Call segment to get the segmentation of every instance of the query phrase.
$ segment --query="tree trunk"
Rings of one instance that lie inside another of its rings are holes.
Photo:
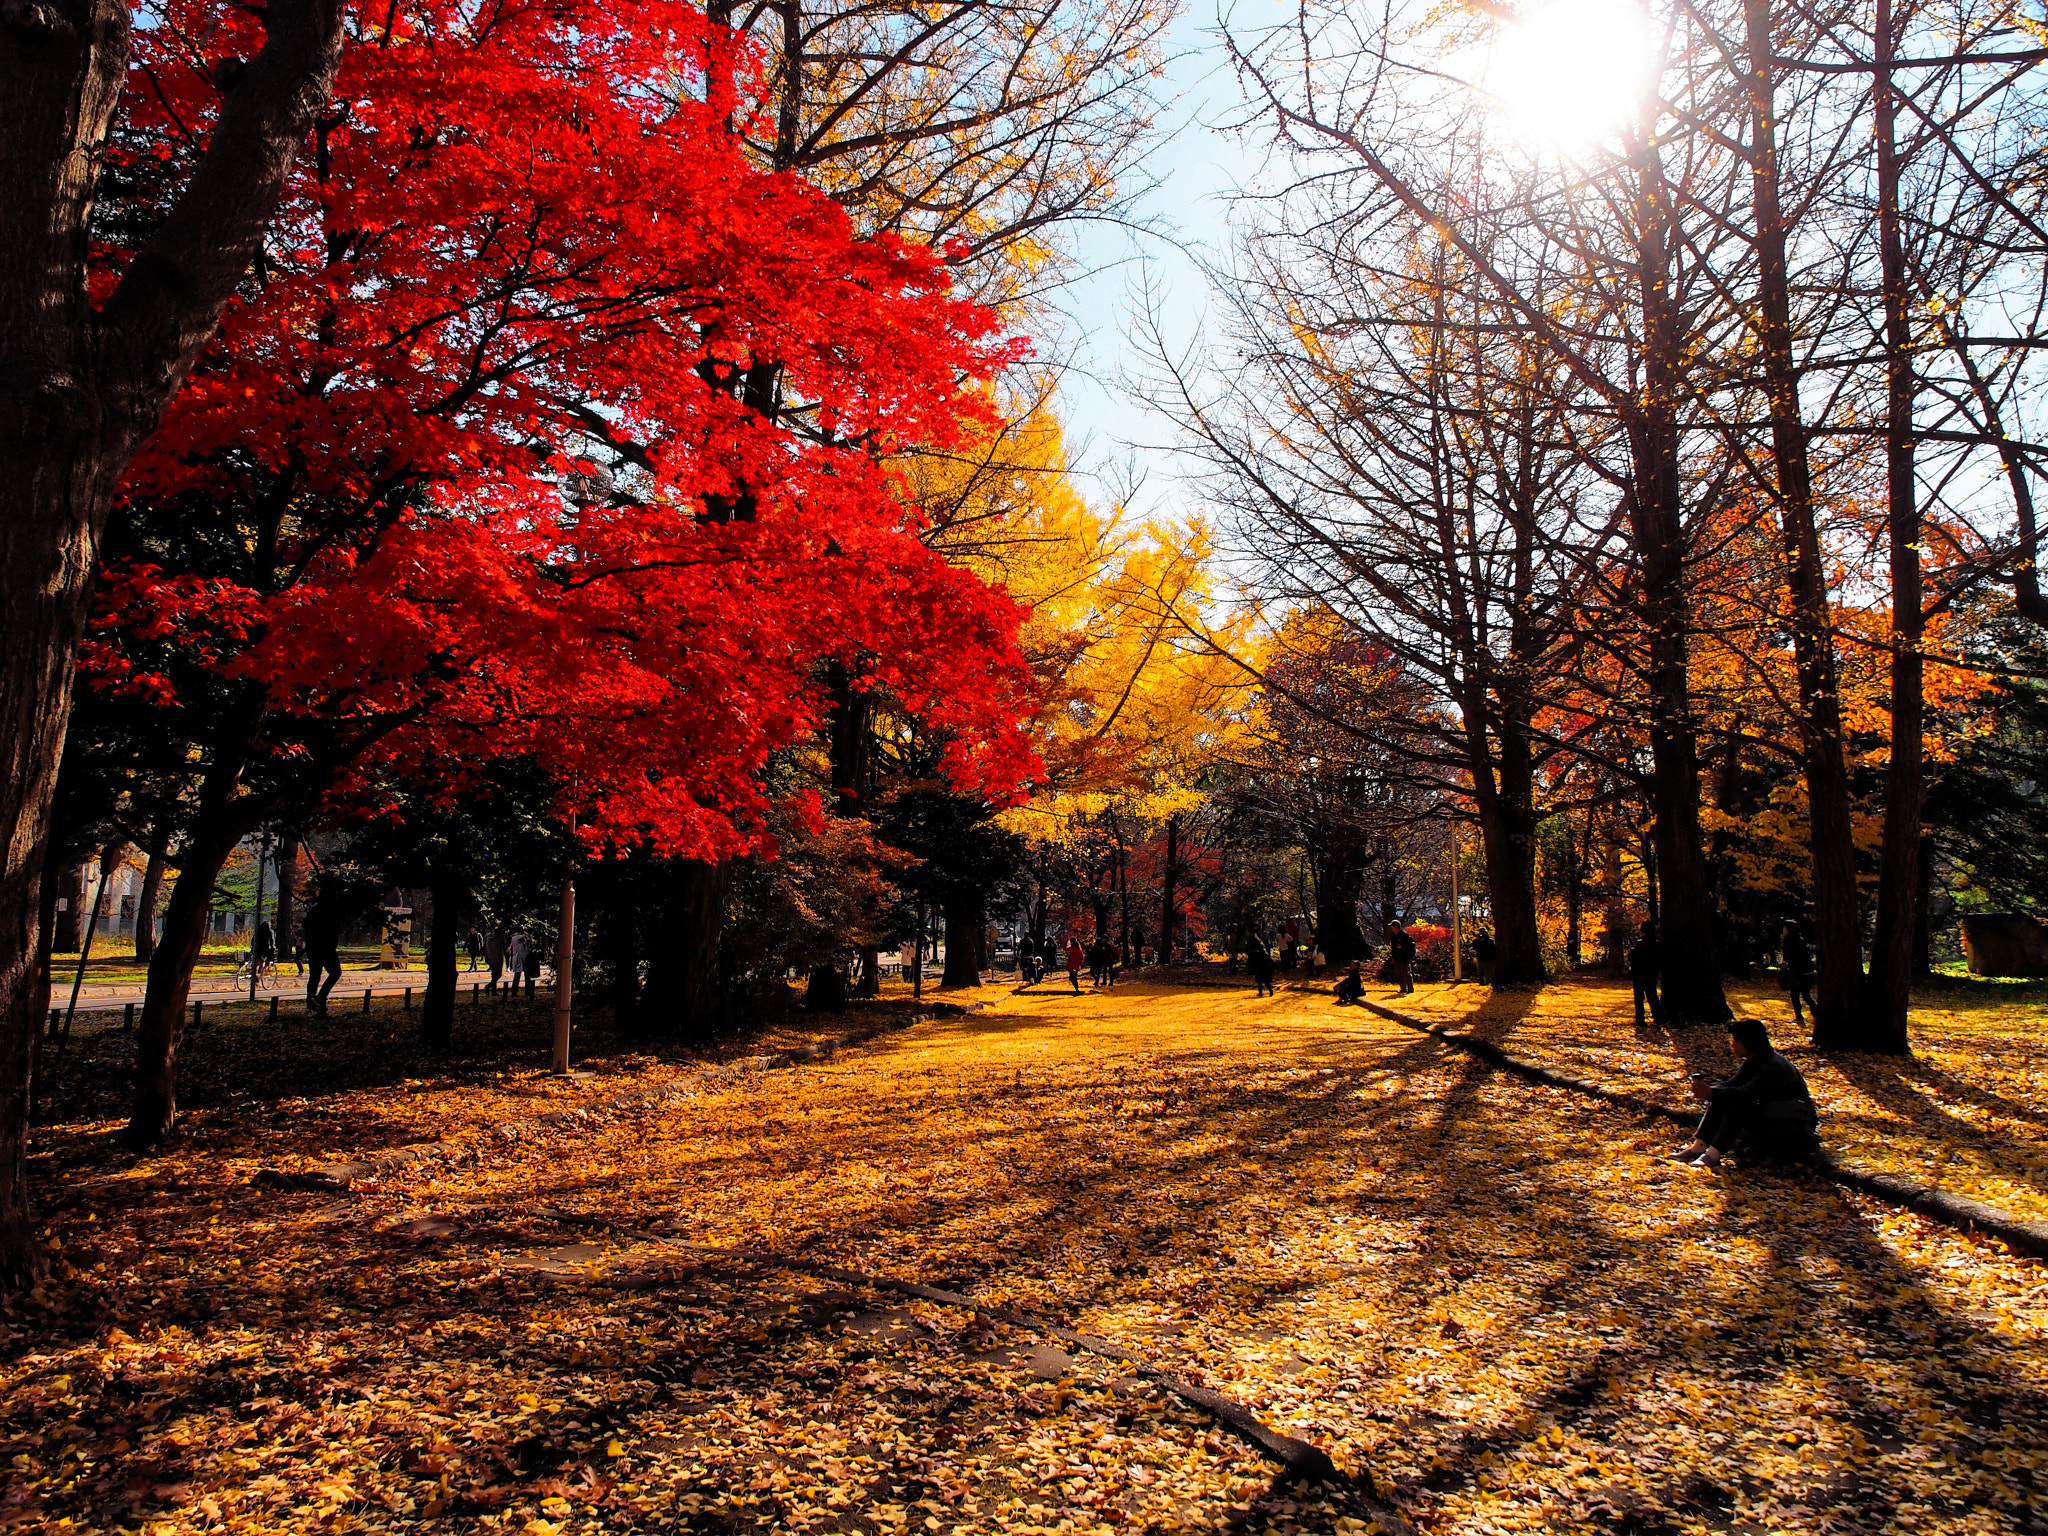
[[[1117,886],[1121,924],[1120,953],[1128,957],[1131,935],[1131,908],[1129,884],[1129,850],[1125,845],[1119,831],[1118,840]]]
[[[277,881],[274,926],[275,942],[280,959],[292,954],[298,877],[299,841],[296,835],[287,833],[281,836],[274,859]]]
[[[879,996],[880,984],[880,952],[878,948],[870,946],[859,950],[859,974],[853,989],[853,996],[860,998],[873,998]]]
[[[1535,890],[1537,846],[1534,800],[1534,760],[1525,723],[1490,716],[1486,708],[1467,705],[1466,751],[1487,871],[1496,955],[1494,986],[1540,985],[1548,979],[1542,956]]]
[[[1316,933],[1328,963],[1334,968],[1344,968],[1366,955],[1366,941],[1358,926],[1357,909],[1363,892],[1366,870],[1363,861],[1354,851],[1326,852],[1318,862]]]
[[[1683,344],[1668,241],[1670,195],[1656,144],[1638,142],[1638,300],[1642,314],[1642,391],[1628,427],[1633,471],[1628,515],[1639,564],[1643,615],[1649,634],[1647,673],[1655,877],[1659,885],[1661,981],[1668,1017],[1685,1022],[1719,1022],[1730,1017],[1715,947],[1712,903],[1702,843],[1696,729],[1689,693],[1689,632],[1678,420]]]
[[[198,830],[183,851],[180,872],[166,910],[164,932],[151,961],[139,1023],[133,1111],[123,1139],[134,1151],[153,1149],[171,1136],[177,1123],[176,1080],[191,978],[205,940],[212,893],[217,879],[243,832],[239,827]]]
[[[1862,972],[1849,786],[1842,736],[1841,706],[1826,573],[1815,518],[1806,427],[1802,417],[1791,330],[1786,230],[1779,200],[1770,0],[1744,0],[1752,138],[1751,163],[1758,274],[1756,335],[1763,364],[1771,423],[1776,495],[1785,543],[1808,807],[1814,913],[1815,1041],[1845,1042],[1853,1036]]]
[[[837,1014],[843,1014],[848,1007],[849,993],[845,969],[843,965],[836,961],[814,968],[809,976],[803,1005],[807,1011]]]
[[[1602,871],[1603,902],[1602,965],[1610,974],[1618,976],[1625,973],[1625,960],[1628,940],[1619,830],[1611,814],[1601,819],[1605,835]]]
[[[1817,1022],[1815,1044],[1850,1050],[1901,1055],[1910,1053],[1909,1012],[1924,861],[1921,820],[1924,795],[1923,597],[1913,424],[1916,390],[1908,284],[1899,209],[1900,168],[1895,137],[1896,96],[1890,67],[1894,47],[1890,0],[1876,0],[1873,98],[1888,405],[1886,459],[1888,486],[1887,526],[1892,606],[1890,670],[1891,728],[1875,929],[1866,993],[1854,1024],[1826,1018],[1826,1036]]]
[[[644,1004],[654,1028],[681,1041],[706,1040],[713,1032],[718,958],[732,873],[732,862],[676,861],[672,886],[652,953]]]
[[[429,887],[432,906],[426,954],[428,977],[422,1006],[421,1039],[428,1047],[444,1050],[452,1046],[459,971],[457,944],[459,919],[468,901],[467,883],[454,873],[433,870]]]
[[[637,1036],[646,1030],[646,1011],[642,1007],[640,974],[641,951],[638,915],[620,861],[610,860],[602,868],[608,877],[594,887],[603,894],[597,917],[597,932],[602,944],[610,981],[609,996],[615,1027],[626,1036]]]
[[[1179,872],[1179,817],[1176,813],[1166,820],[1164,857],[1161,873],[1161,922],[1158,947],[1159,963],[1163,965],[1170,963],[1174,937],[1180,928],[1177,887]]]
[[[59,875],[57,893],[58,901],[51,943],[52,953],[75,953],[80,950],[85,926],[84,910],[88,886],[85,864],[67,864]]]
[[[982,901],[978,893],[956,895],[948,898],[943,909],[947,953],[940,985],[945,988],[979,986],[985,919]]]
[[[128,70],[130,8],[117,0],[76,0],[72,3],[9,7],[0,25],[0,77],[8,82],[7,128],[0,142],[0,368],[0,742],[0,825],[9,828],[0,891],[0,1071],[0,1282],[17,1285],[40,1267],[30,1233],[23,1160],[34,1040],[41,1024],[38,926],[51,801],[70,714],[75,658],[89,597],[95,548],[119,475],[212,331],[267,227],[295,151],[325,100],[339,57],[342,8],[328,0],[274,0],[265,13],[266,41],[228,92],[194,175],[109,294],[96,301],[87,281],[88,225],[102,152]]]
[[[153,851],[149,857],[137,899],[134,938],[134,958],[146,965],[153,956],[156,945],[155,925],[166,861],[165,855],[160,851]]]
[[[1581,867],[1574,834],[1571,840],[1572,856],[1566,884],[1567,926],[1565,963],[1568,971],[1575,971],[1582,965],[1582,938],[1584,889],[1580,874]]]

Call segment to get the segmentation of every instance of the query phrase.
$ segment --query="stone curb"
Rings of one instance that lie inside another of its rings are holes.
[[[788,1068],[807,1062],[832,1059],[838,1052],[935,1018],[967,1016],[995,1005],[991,999],[971,1004],[939,1003],[899,1024],[881,1024],[782,1052],[753,1056],[705,1068],[652,1091],[624,1094],[607,1101],[499,1123],[485,1134],[510,1145],[537,1133],[600,1126],[621,1113],[649,1111],[691,1097],[706,1087],[755,1073]],[[288,1191],[345,1190],[406,1166],[450,1158],[467,1149],[436,1142],[404,1147],[393,1152],[294,1172],[263,1168],[250,1179],[254,1185]]]
[[[1826,1153],[1812,1166],[1831,1181],[1952,1227],[1996,1237],[2016,1251],[2048,1258],[2048,1221],[2025,1220],[1983,1202],[1884,1172],[1841,1162]],[[1696,1114],[1556,1071],[1475,1036],[1440,1025],[1430,1024],[1365,999],[1356,1005],[1538,1082],[1597,1099],[1640,1113],[1662,1117],[1689,1127],[1697,1122]]]

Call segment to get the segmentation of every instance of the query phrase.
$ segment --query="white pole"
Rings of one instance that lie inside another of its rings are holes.
[[[1460,895],[1460,825],[1454,820],[1451,826],[1451,880],[1453,916],[1453,984],[1462,982],[1462,905]]]

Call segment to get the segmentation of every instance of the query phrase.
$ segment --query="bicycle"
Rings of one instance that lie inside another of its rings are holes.
[[[240,991],[248,987],[252,978],[252,964],[254,967],[254,979],[258,988],[277,985],[278,968],[274,959],[266,959],[257,964],[246,956],[237,966],[234,976],[234,989]]]

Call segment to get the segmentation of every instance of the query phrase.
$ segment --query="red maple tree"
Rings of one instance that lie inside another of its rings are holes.
[[[144,1081],[131,1134],[148,1143],[172,1125],[178,1029],[214,876],[240,838],[282,808],[413,755],[533,754],[551,770],[591,834],[711,859],[759,846],[768,820],[756,770],[820,719],[817,663],[858,650],[871,679],[950,732],[955,783],[1000,798],[1029,770],[1016,604],[926,550],[884,456],[911,444],[949,445],[989,409],[979,384],[1021,352],[986,309],[955,298],[939,253],[892,238],[859,239],[841,208],[803,181],[750,166],[735,135],[752,64],[736,41],[686,4],[398,4],[356,15],[336,92],[243,293],[127,476],[87,671],[134,707],[185,712],[179,730],[212,743],[143,1015]],[[153,198],[203,142],[250,24],[236,10],[190,0],[166,8],[139,39],[121,144],[127,198],[109,200],[102,270],[110,282]]]

